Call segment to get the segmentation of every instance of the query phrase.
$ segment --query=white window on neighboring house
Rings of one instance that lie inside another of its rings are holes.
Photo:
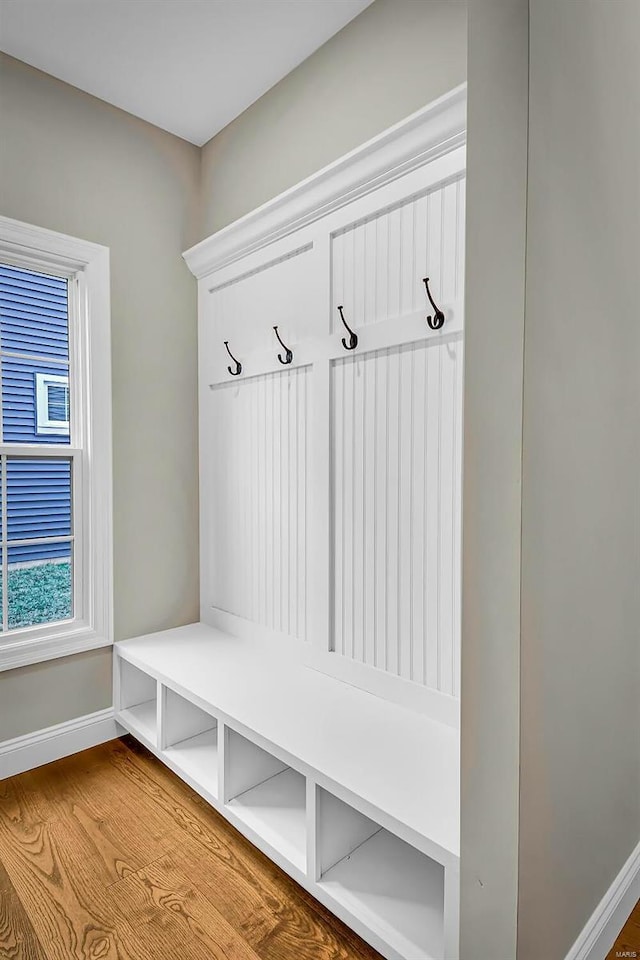
[[[111,644],[113,640],[112,585],[111,394],[109,280],[109,252],[107,248],[0,216],[0,671]]]
[[[35,377],[36,387],[36,428],[38,434],[69,435],[69,386],[68,377],[64,376],[36,373]]]

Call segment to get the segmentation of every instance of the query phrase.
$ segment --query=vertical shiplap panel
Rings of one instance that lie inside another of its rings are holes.
[[[292,465],[290,459],[290,444],[289,440],[291,433],[289,398],[295,378],[287,377],[281,378],[282,387],[281,418],[282,484],[283,488],[281,562],[282,575],[281,606],[281,630],[285,633],[289,634],[289,625],[290,609],[292,600],[289,589],[290,583],[290,505],[292,501]]]
[[[332,372],[332,414],[334,650],[339,654],[449,694],[457,694],[460,616],[459,612],[461,427],[461,342],[428,341],[337,361]]]
[[[366,530],[364,521],[365,499],[365,478],[364,469],[365,447],[365,428],[364,411],[367,400],[366,393],[366,383],[364,374],[366,358],[357,358],[353,360],[354,380],[354,420],[353,424],[354,450],[352,527],[353,549],[353,590],[354,602],[352,652],[353,658],[362,661],[364,657],[364,562],[366,544]]]
[[[236,384],[226,384],[211,390],[211,439],[218,456],[210,458],[207,478],[210,522],[208,532],[211,575],[208,600],[213,606],[271,628],[305,639],[306,634],[307,546],[306,540],[307,476],[307,367],[267,375]]]
[[[364,575],[363,594],[364,618],[363,631],[363,653],[362,658],[365,663],[375,664],[375,645],[376,585],[375,570],[377,543],[376,504],[376,403],[376,375],[377,365],[375,356],[368,355],[363,361],[364,393],[363,412],[364,420],[363,513],[364,536],[363,541],[363,563]]]
[[[426,577],[424,559],[424,540],[426,496],[426,363],[428,350],[415,350],[413,357],[414,375],[412,434],[412,506],[411,510],[412,528],[411,562],[412,578],[411,611],[411,678],[418,682],[423,682],[425,673],[425,651],[427,639],[424,617],[424,594],[426,587]]]
[[[346,308],[345,301],[344,278],[344,250],[345,240],[344,231],[332,237],[331,253],[332,259],[331,275],[332,293],[332,308],[330,321],[332,330],[339,329],[342,325],[337,307],[341,305]]]
[[[289,600],[286,612],[286,619],[285,630],[290,635],[296,635],[297,606],[296,573],[297,549],[297,537],[296,524],[298,505],[298,478],[296,448],[297,436],[296,409],[298,378],[291,379],[288,385],[287,402],[287,416],[288,460],[289,464],[288,479],[289,498],[288,503],[288,512],[287,569],[287,591]]]
[[[273,418],[274,440],[274,483],[273,490],[274,512],[273,524],[274,534],[274,556],[273,560],[274,574],[274,593],[273,628],[279,631],[282,629],[281,616],[282,581],[282,512],[284,491],[282,482],[283,466],[282,437],[282,392],[283,384],[288,378],[286,374],[273,377]]]
[[[250,504],[251,508],[251,531],[252,553],[251,557],[252,579],[252,590],[251,619],[257,620],[259,616],[260,576],[260,532],[259,509],[260,487],[256,484],[251,484]],[[258,431],[258,383],[255,379],[250,382],[251,428],[251,476],[260,476],[260,439]]]
[[[454,508],[454,552],[453,563],[454,609],[453,666],[453,695],[459,698],[460,694],[461,613],[461,588],[462,568],[461,563],[462,541],[462,481],[463,459],[463,376],[464,364],[463,359],[464,349],[463,342],[459,342],[457,346],[456,379],[456,416],[454,421],[455,443],[454,481],[455,485]]]
[[[458,216],[456,232],[456,267],[457,271],[456,284],[457,295],[462,299],[464,295],[465,259],[465,229],[466,207],[466,180],[463,179],[458,182],[458,206],[457,210]]]
[[[244,513],[241,509],[242,495],[241,485],[234,483],[231,490],[232,517],[235,521],[233,525],[234,536],[232,562],[230,566],[230,577],[231,581],[230,598],[231,608],[243,615],[243,592],[241,588],[242,568],[242,560],[244,548],[244,534],[245,520]],[[231,445],[229,451],[232,462],[244,465],[244,432],[234,431],[231,436]],[[237,389],[233,395],[233,405],[232,420],[246,429],[248,423],[245,419],[244,411],[245,391]]]
[[[427,275],[428,264],[427,259],[427,211],[428,203],[427,196],[415,199],[414,237],[415,249],[415,272],[413,282],[413,290],[412,311],[425,309],[426,300],[423,278]]]
[[[401,208],[395,208],[386,215],[388,222],[389,237],[387,261],[388,287],[388,317],[397,317],[400,312],[400,279],[401,257]]]
[[[395,674],[398,670],[398,604],[399,524],[399,488],[400,434],[400,412],[399,405],[401,384],[399,367],[400,363],[399,350],[387,350],[388,373],[387,442],[387,497],[385,515],[387,535],[387,564],[386,579],[387,601],[387,623],[385,661],[386,669]]]
[[[355,400],[355,364],[353,360],[344,361],[344,404],[343,408],[344,458],[342,469],[342,479],[344,491],[343,501],[344,505],[343,548],[343,573],[342,650],[345,655],[353,657],[354,566],[353,543],[354,478],[354,422]]]
[[[345,233],[343,246],[344,296],[344,304],[347,321],[351,324],[351,319],[357,327],[359,323],[357,314],[356,293],[355,260],[355,230],[350,230]]]
[[[427,686],[438,689],[439,638],[439,601],[438,578],[439,565],[440,451],[440,415],[441,349],[427,350],[426,401],[426,494],[424,535],[425,575],[425,623],[427,639],[425,677]]]
[[[415,200],[403,205],[400,209],[400,253],[399,272],[400,280],[399,315],[411,313],[413,309],[413,299],[415,268]]]
[[[453,671],[454,587],[453,583],[454,523],[455,506],[453,500],[456,488],[454,480],[455,454],[454,441],[456,409],[455,382],[455,363],[456,355],[453,346],[448,345],[441,351],[440,430],[439,523],[438,541],[439,559],[439,595],[438,599],[439,617],[439,654],[438,689],[448,694],[453,692]]]
[[[441,295],[442,301],[451,301],[456,297],[457,249],[458,197],[458,181],[446,185],[442,192],[443,207],[442,212],[443,221],[442,244],[442,269],[443,273]]]
[[[344,304],[346,316],[358,327],[420,310],[427,306],[423,277],[430,276],[436,299],[442,302],[452,302],[462,297],[464,270],[464,217],[465,183],[463,178],[454,180],[345,228],[332,237],[331,247],[333,330],[339,327],[337,304]]]
[[[388,489],[387,465],[388,459],[388,420],[387,416],[389,397],[387,353],[377,354],[374,360],[376,389],[374,401],[375,417],[375,444],[374,448],[375,466],[375,651],[373,665],[381,669],[386,669],[387,605],[386,574],[387,568],[387,548],[388,542],[386,516]]]
[[[412,551],[412,514],[413,458],[412,429],[414,384],[413,380],[415,348],[402,348],[398,352],[400,386],[398,437],[399,441],[398,552],[397,586],[398,601],[398,661],[397,672],[401,676],[411,680],[412,646],[411,617],[412,569],[411,565]]]
[[[442,190],[429,193],[428,200],[427,225],[427,273],[431,281],[431,288],[437,302],[443,299],[441,293],[443,281],[442,274],[442,247],[444,227]]]
[[[265,391],[265,409],[264,413],[266,446],[266,462],[265,485],[267,497],[265,520],[266,550],[265,562],[267,567],[266,586],[266,606],[264,616],[266,625],[273,628],[274,620],[274,560],[275,548],[273,523],[275,494],[274,489],[275,470],[274,463],[274,424],[273,415],[274,411],[273,390],[270,378],[264,377]]]
[[[366,277],[365,266],[365,225],[363,224],[356,230],[351,232],[353,240],[353,258],[351,270],[351,275],[353,290],[353,317],[356,327],[361,327],[366,323],[365,304]]]
[[[296,499],[297,504],[296,523],[297,541],[295,559],[296,581],[296,606],[297,614],[295,635],[305,640],[307,636],[307,512],[307,427],[309,411],[307,394],[308,372],[299,370],[296,374],[295,384],[296,394],[296,417],[295,421],[297,458],[295,471],[297,484]]]
[[[345,457],[344,418],[345,396],[344,388],[345,374],[345,365],[343,361],[334,365],[332,373],[332,433],[333,455],[332,503],[334,536],[333,559],[334,576],[333,581],[333,621],[332,650],[345,654],[343,642],[344,590],[345,579],[344,566],[345,538],[345,507],[344,503],[345,489],[343,472]]]
[[[376,246],[377,218],[372,218],[364,225],[365,243],[364,304],[364,324],[374,323],[377,318],[376,293],[376,256],[377,250]]]
[[[389,225],[388,216],[376,218],[376,320],[382,320],[389,316],[388,275],[387,271],[389,251]]]
[[[267,479],[267,399],[266,378],[263,377],[256,381],[258,389],[258,406],[256,411],[259,437],[260,435],[260,467],[258,475],[264,478],[260,486],[260,511],[259,524],[261,548],[260,553],[260,576],[261,584],[257,622],[265,622],[266,616],[269,565],[268,560],[268,550],[267,511],[270,500]]]

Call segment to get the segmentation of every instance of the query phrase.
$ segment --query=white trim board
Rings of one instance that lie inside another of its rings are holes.
[[[372,139],[183,253],[183,257],[192,273],[199,279],[310,224],[329,213],[395,180],[441,155],[448,153],[466,143],[466,84],[462,84]]]
[[[3,455],[60,456],[73,458],[73,483],[75,492],[73,514],[74,552],[74,618],[69,621],[23,628],[4,633],[0,641],[0,671],[111,645],[113,641],[112,461],[110,287],[109,248],[0,215],[0,260],[8,265],[64,277],[71,281],[69,290],[71,397],[71,441],[69,445],[3,444]]]
[[[0,743],[0,780],[10,777],[100,744],[120,736],[123,731],[115,721],[113,707],[104,709],[27,734]]]
[[[640,896],[640,841],[636,846],[591,916],[572,947],[564,960],[604,960],[613,945]]]

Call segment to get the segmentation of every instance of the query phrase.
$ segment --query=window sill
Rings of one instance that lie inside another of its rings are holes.
[[[19,639],[7,642],[0,639],[0,672],[112,645],[112,639],[83,624],[74,624],[65,631],[39,638]]]

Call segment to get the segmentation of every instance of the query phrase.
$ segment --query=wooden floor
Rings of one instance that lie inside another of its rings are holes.
[[[381,960],[377,954],[261,854],[191,790],[129,736],[0,783],[0,960]],[[606,960],[640,957],[640,901]]]
[[[379,960],[379,955],[301,889],[132,738],[124,738],[0,782],[0,957],[4,960]]]

